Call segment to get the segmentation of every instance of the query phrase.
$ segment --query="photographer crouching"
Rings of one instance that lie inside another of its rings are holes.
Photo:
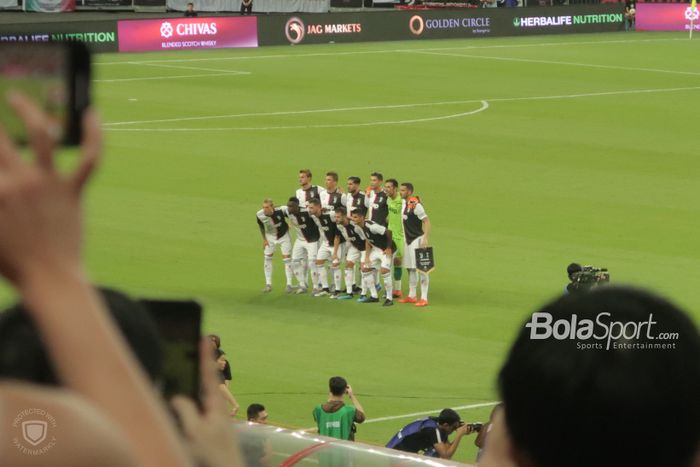
[[[447,408],[442,410],[438,417],[433,417],[417,420],[403,427],[389,442],[386,447],[408,452],[417,453],[421,452],[427,456],[445,459],[451,459],[455,453],[463,436],[480,431],[482,427],[481,423],[465,424],[461,419],[457,412],[452,409]],[[448,442],[448,436],[454,432],[455,436],[452,442]]]
[[[570,294],[574,294],[586,292],[593,288],[609,283],[610,279],[610,275],[607,268],[599,268],[589,265],[582,266],[577,263],[571,263],[567,268],[567,273],[570,282],[565,288],[565,293]]]

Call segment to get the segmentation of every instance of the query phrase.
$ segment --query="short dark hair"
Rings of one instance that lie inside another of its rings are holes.
[[[367,212],[366,208],[362,206],[359,206],[352,211],[352,214],[356,214],[361,216],[364,217],[366,216],[366,212]]]
[[[381,173],[377,172],[374,172],[370,174],[371,177],[375,177],[379,179],[381,181],[383,181],[383,175]]]
[[[347,210],[345,207],[341,206],[337,207],[336,206],[335,211],[336,213],[340,213],[345,216],[347,215]]]
[[[414,187],[412,183],[408,182],[404,182],[400,184],[402,185],[400,186],[405,186],[412,194],[414,191]]]
[[[617,287],[602,287],[585,294],[566,295],[546,305],[539,311],[550,315],[553,323],[562,320],[570,324],[584,320],[596,321],[602,311],[610,314],[608,323],[619,322],[624,331],[629,323],[649,322],[649,329],[630,339],[614,339],[609,350],[605,341],[581,341],[602,344],[602,348],[581,348],[574,339],[531,339],[531,328],[523,326],[500,372],[499,382],[508,430],[516,447],[529,456],[536,467],[582,467],[586,466],[607,467],[626,465],[638,467],[688,467],[697,453],[700,436],[700,340],[697,329],[688,316],[673,304],[646,291]],[[662,333],[674,333],[673,348],[621,348],[614,345],[648,346],[661,343],[656,338]],[[590,448],[589,440],[593,433],[603,452]],[[596,327],[595,334],[605,332]]]
[[[312,178],[312,173],[310,169],[300,169],[299,172],[299,174],[304,174],[311,178]]]
[[[264,406],[261,404],[257,403],[253,403],[248,406],[247,411],[247,420],[251,421],[257,418],[259,413],[266,410]]]
[[[390,178],[391,179],[387,179],[386,182],[387,183],[391,184],[394,188],[397,188],[398,186],[398,181],[396,179]]]
[[[461,422],[461,419],[458,413],[454,410],[450,408],[444,408],[440,413],[438,417],[438,424],[442,424],[446,423],[451,425],[455,423]]]
[[[316,198],[313,198],[309,200],[308,199],[307,204],[311,205],[311,204],[320,206],[321,205],[321,201],[320,200]]]
[[[326,173],[326,176],[329,176],[333,178],[333,180],[337,182],[338,180],[338,173],[333,171],[330,171]]]
[[[299,199],[296,197],[290,197],[288,201],[289,202],[290,202],[294,203],[299,204]]]
[[[342,377],[338,376],[330,377],[329,384],[329,389],[331,393],[336,396],[340,396],[345,394],[348,385],[346,380]]]
[[[217,360],[222,356],[226,355],[224,351],[219,348],[218,348],[214,350],[214,359]]]
[[[188,1],[187,6],[193,6],[195,5],[191,2],[189,2]]]
[[[356,184],[360,184],[361,182],[361,178],[356,176],[350,176],[352,177],[348,177],[348,181],[350,181]]]
[[[221,344],[221,341],[219,336],[215,334],[211,334],[207,337],[215,343],[217,349],[220,348]]]
[[[60,383],[41,335],[25,305],[18,304],[0,313],[0,378],[11,378],[45,385],[58,386]],[[97,290],[106,304],[110,314],[134,355],[152,381],[157,381],[162,377],[163,365],[163,352],[158,328],[143,304],[116,290],[102,287]]]
[[[583,270],[581,265],[577,263],[572,263],[567,266],[567,274],[570,278],[571,277],[573,273],[580,272]]]

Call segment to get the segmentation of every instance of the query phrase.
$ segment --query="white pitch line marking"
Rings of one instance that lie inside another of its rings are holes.
[[[96,83],[112,83],[119,82],[142,81],[156,80],[175,79],[201,78],[205,77],[228,76],[233,76],[251,74],[248,72],[228,72],[224,73],[212,73],[206,74],[186,75],[164,76],[148,77],[130,78],[108,79],[104,79],[92,80]]]
[[[612,65],[592,64],[533,59],[516,58],[466,54],[447,53],[428,51],[412,51],[411,53],[430,55],[468,58],[489,60],[506,61],[531,63],[572,66],[592,68],[611,69],[615,70],[634,71],[664,73],[699,76],[700,72],[681,71],[660,69],[648,68],[628,67]]]
[[[438,414],[443,408],[439,409],[392,416],[381,417],[372,419],[367,419],[363,424],[375,423],[421,416],[423,415]],[[495,401],[493,402],[480,403],[454,407],[451,408],[456,411],[463,410],[467,410],[495,406],[501,402]],[[309,431],[317,429],[315,425],[314,427],[306,428],[300,431]]]
[[[143,63],[142,65],[157,67],[166,68],[180,69],[202,71],[206,71],[227,73],[250,74],[250,72],[248,72],[233,70],[216,69],[210,68],[195,67],[176,65],[169,65],[157,63]]]
[[[119,128],[107,127],[106,130],[132,132],[181,132],[226,131],[264,131],[275,130],[298,129],[320,129],[339,128],[362,127],[388,125],[398,125],[420,123],[451,119],[472,115],[479,113],[489,108],[488,101],[481,100],[481,108],[475,110],[442,116],[406,120],[384,121],[367,122],[359,123],[334,124],[298,125],[259,127],[243,127],[203,128],[156,128],[152,129],[136,128]]]
[[[343,52],[329,52],[282,54],[228,57],[221,57],[186,59],[167,59],[159,60],[129,61],[96,62],[97,65],[131,65],[161,63],[195,62],[206,61],[248,60],[269,59],[299,58],[310,57],[332,57],[348,55],[363,55],[389,53],[421,51],[447,51],[454,50],[487,49],[516,48],[566,46],[584,45],[640,43],[653,42],[684,41],[687,39],[668,38],[662,39],[620,40],[600,41],[560,42],[521,44],[506,44],[474,46],[420,48],[412,49],[390,49]]]
[[[309,114],[388,109],[413,108],[431,106],[456,105],[475,103],[485,101],[492,102],[509,102],[535,100],[568,99],[649,93],[656,93],[690,91],[700,90],[700,86],[684,87],[609,91],[563,95],[511,97],[434,102],[391,105],[317,109],[308,110],[250,113],[203,116],[148,120],[105,123],[103,126],[109,129],[115,126],[140,124],[165,123],[233,118],[279,116],[285,116]]]
[[[205,120],[236,118],[278,116],[286,116],[323,113],[348,112],[355,111],[397,109],[445,105],[454,105],[481,102],[483,100],[477,99],[476,100],[456,101],[403,104],[370,106],[319,109],[292,111],[284,111],[234,114],[176,118],[167,119],[147,120],[106,123],[102,126],[108,127],[113,126],[140,124],[163,123]]]

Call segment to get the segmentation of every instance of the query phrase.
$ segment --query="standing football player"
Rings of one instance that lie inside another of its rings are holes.
[[[388,217],[388,226],[391,231],[397,247],[394,258],[393,269],[393,297],[400,298],[402,286],[401,282],[402,274],[402,262],[404,246],[403,221],[402,218],[402,200],[398,192],[399,185],[397,179],[387,179],[384,185],[384,189],[387,195]]]
[[[305,210],[309,201],[312,199],[320,199],[324,198],[325,189],[321,187],[312,184],[312,173],[310,169],[301,169],[299,172],[299,183],[300,187],[296,192],[296,197],[299,201],[300,209]]]
[[[325,182],[325,194],[320,198],[324,211],[329,212],[333,218],[333,212],[337,207],[344,206],[346,200],[344,195],[338,186],[338,173],[331,171],[326,173]]]
[[[409,276],[409,292],[406,298],[399,300],[400,303],[414,303],[418,307],[428,306],[428,300],[429,278],[428,274],[420,274],[421,294],[421,300],[416,300],[417,288],[416,249],[428,247],[431,224],[427,214],[419,198],[413,195],[414,189],[413,184],[407,182],[400,185],[400,195],[402,199],[403,227],[405,240],[403,266],[407,269]]]
[[[366,246],[362,268],[365,286],[370,296],[359,300],[364,303],[378,302],[378,294],[375,285],[374,271],[379,269],[383,278],[386,296],[383,306],[389,306],[393,305],[392,294],[392,286],[391,269],[393,261],[393,253],[396,249],[396,246],[392,239],[392,232],[386,227],[370,220],[366,220],[365,210],[359,208],[352,212],[353,221],[358,227],[362,228],[366,238]]]
[[[339,293],[341,289],[341,282],[342,278],[340,268],[340,264],[332,262],[335,242],[339,234],[335,220],[329,213],[324,213],[319,199],[311,199],[308,203],[308,212],[316,223],[321,233],[318,251],[316,258],[316,266],[320,282],[320,290],[313,296],[318,297],[330,294],[328,276],[326,269],[326,264],[330,262],[330,267],[333,274],[334,284],[333,294]],[[340,243],[344,243],[343,238]]]
[[[267,293],[272,291],[273,256],[276,246],[279,245],[282,254],[287,282],[286,293],[290,293],[294,290],[292,285],[293,273],[291,263],[291,253],[292,245],[285,213],[283,210],[275,208],[273,201],[270,199],[265,199],[261,210],[256,213],[257,222],[263,239],[264,265],[264,271],[266,284],[263,292]]]
[[[388,215],[387,196],[383,189],[383,174],[375,172],[370,175],[370,185],[367,190],[365,197],[365,203],[367,210],[367,219],[386,227]]]
[[[339,264],[343,259],[345,262],[345,277],[346,293],[337,295],[337,299],[342,300],[348,300],[353,298],[355,279],[355,265],[360,263],[364,252],[366,248],[366,238],[363,230],[350,221],[347,215],[347,211],[345,207],[340,207],[335,210],[335,220],[340,234],[344,239],[347,246],[344,256],[341,247],[340,238],[337,238],[335,242],[332,261]],[[363,286],[361,295],[366,296],[366,291]]]
[[[292,250],[292,266],[300,287],[295,293],[300,294],[307,292],[306,270],[301,261],[305,259],[311,272],[312,281],[314,289],[318,281],[318,274],[315,261],[318,251],[320,233],[317,225],[308,212],[301,210],[299,201],[295,196],[289,199],[285,211],[296,232],[296,238]]]

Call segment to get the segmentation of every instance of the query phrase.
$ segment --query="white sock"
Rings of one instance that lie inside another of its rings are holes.
[[[367,296],[367,290],[366,281],[364,280],[364,276],[360,265],[356,265],[357,269],[357,273],[359,273],[359,277],[360,279],[359,283],[361,290],[361,295],[363,296]]]
[[[311,271],[312,286],[313,288],[317,288],[318,287],[319,279],[319,269],[315,263],[316,262],[310,261],[312,262],[308,262],[308,266]]]
[[[427,274],[420,274],[421,292],[421,299],[428,301],[429,279],[429,275]]]
[[[303,266],[301,260],[294,260],[292,263],[292,268],[297,279],[298,283],[301,288],[306,288],[307,286],[306,282],[306,278]]]
[[[302,274],[303,280],[299,283],[303,284],[304,287],[308,287],[308,283],[309,271],[311,268],[309,267],[309,263],[306,258],[302,258],[300,261],[302,269]],[[313,279],[313,269],[311,273]],[[315,284],[312,286],[315,287]]]
[[[354,268],[347,268],[346,267],[345,272],[346,291],[349,295],[353,293],[354,279]]]
[[[266,283],[266,285],[271,285],[272,283],[273,262],[273,258],[270,256],[265,255],[264,258],[264,271]]]
[[[287,283],[288,287],[292,285],[292,283],[294,275],[294,271],[293,271],[291,258],[284,258],[283,260],[284,264]]]
[[[320,275],[320,284],[322,289],[328,289],[328,272],[325,266],[325,264],[321,265],[317,265],[318,274]]]
[[[408,269],[409,277],[409,292],[408,294],[409,298],[416,298],[417,290],[417,286],[418,280],[417,273],[416,269]]]
[[[382,275],[382,276],[386,293],[386,296],[387,300],[392,300],[392,296],[393,286],[391,271],[388,272],[383,274]]]
[[[374,271],[369,271],[371,272],[362,273],[366,289],[370,294],[372,298],[378,298],[377,291],[375,287],[374,276]]]
[[[339,293],[342,288],[342,278],[341,271],[339,265],[331,268],[332,269],[335,288],[335,291]]]

